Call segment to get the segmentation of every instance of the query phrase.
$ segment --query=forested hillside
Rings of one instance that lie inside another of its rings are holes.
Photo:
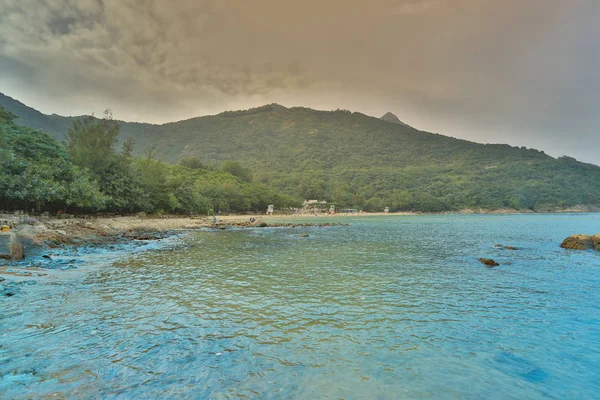
[[[64,146],[44,133],[14,124],[15,116],[0,106],[0,210],[10,210],[82,212],[106,211],[120,213],[130,213],[142,211],[157,213],[188,213],[211,214],[215,212],[264,211],[270,203],[282,208],[299,205],[300,200],[274,191],[263,184],[250,182],[251,173],[236,162],[225,163],[218,169],[204,165],[197,158],[189,157],[181,160],[180,165],[171,165],[155,159],[153,149],[148,149],[143,157],[132,157],[133,141],[125,141],[120,149],[116,148],[120,125],[107,114],[103,119],[81,118],[68,129]]]
[[[324,199],[341,206],[352,206],[370,210],[380,210],[387,205],[392,210],[447,211],[469,208],[497,209],[506,207],[524,210],[552,210],[578,205],[600,206],[600,167],[579,162],[569,157],[554,158],[536,150],[493,144],[480,144],[416,130],[410,126],[343,110],[326,112],[303,108],[287,108],[273,104],[250,110],[229,112],[160,125],[122,123],[121,140],[130,136],[137,144],[136,153],[140,155],[145,147],[154,146],[159,150],[157,157],[173,163],[184,157],[197,157],[203,164],[217,167],[227,160],[232,160],[253,171],[252,180],[293,196],[309,199]],[[22,123],[33,120],[30,111]]]

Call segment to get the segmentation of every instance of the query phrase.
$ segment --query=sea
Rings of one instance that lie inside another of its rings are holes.
[[[72,268],[20,287],[13,297],[0,297],[0,399],[443,399],[600,399],[600,252],[560,249],[561,240],[574,233],[600,233],[600,214],[533,214],[529,215],[439,215],[431,216],[339,217],[334,220],[350,226],[292,228],[288,227],[190,231],[151,245],[86,253]],[[493,258],[500,265],[492,269],[480,263],[479,258]],[[498,245],[516,247],[512,251]]]

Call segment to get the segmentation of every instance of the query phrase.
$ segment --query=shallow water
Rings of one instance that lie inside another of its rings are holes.
[[[348,218],[352,226],[302,229],[272,228],[249,230],[189,232],[176,245],[137,253],[100,267],[82,268],[65,278],[23,287],[19,295],[0,299],[0,398],[299,398],[378,398],[383,399],[446,398],[475,399],[600,398],[600,252],[570,251],[558,247],[563,238],[573,233],[600,232],[600,214],[569,215],[460,216]],[[490,270],[477,261],[478,257],[492,257],[502,265]],[[518,252],[494,248],[496,243],[519,247]]]

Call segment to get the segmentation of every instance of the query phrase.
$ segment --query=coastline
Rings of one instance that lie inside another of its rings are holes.
[[[192,230],[222,230],[231,229],[292,227],[297,228],[313,226],[318,227],[349,225],[342,222],[275,222],[279,217],[270,218],[266,223],[264,216],[252,216],[256,221],[250,222],[251,215],[243,215],[218,217],[217,224],[213,223],[212,217],[149,217],[127,216],[38,220],[34,218],[25,217],[25,222],[18,222],[17,218],[12,216],[12,222],[5,214],[3,220],[15,226],[10,232],[15,234],[23,248],[24,259],[20,260],[7,260],[0,257],[0,295],[12,296],[20,290],[14,285],[33,284],[35,280],[62,276],[61,271],[77,270],[81,264],[88,262],[87,256],[97,256],[101,254],[103,258],[126,254],[141,248],[150,248],[162,245],[167,240]]]
[[[130,252],[137,248],[153,243],[160,243],[164,240],[194,230],[221,230],[232,229],[289,227],[293,228],[337,226],[343,225],[355,218],[411,216],[460,215],[482,215],[557,214],[599,212],[587,209],[571,209],[545,213],[521,212],[514,210],[463,210],[459,212],[427,213],[414,212],[342,214],[311,213],[283,215],[236,215],[218,216],[216,226],[211,217],[185,217],[175,216],[153,217],[127,216],[74,218],[68,219],[51,219],[41,222],[30,217],[26,223],[17,224],[14,231],[23,245],[25,256],[23,260],[13,261],[0,259],[0,286],[16,282],[28,281],[36,278],[56,275],[56,271],[78,269],[77,265],[82,263],[82,257],[100,253],[104,255]]]
[[[274,227],[289,227],[347,225],[343,220],[372,217],[468,215],[521,215],[544,214],[579,214],[600,212],[600,208],[594,209],[587,207],[576,207],[567,209],[542,212],[525,212],[509,209],[486,210],[480,209],[468,209],[451,212],[428,213],[422,212],[395,212],[391,213],[375,212],[367,212],[343,214],[310,213],[265,215],[261,214],[231,215],[217,216],[217,223],[213,224],[213,217],[184,217],[175,215],[157,216],[94,216],[40,219],[25,217],[20,218],[13,215],[0,215],[0,219],[9,223],[23,244],[26,259],[56,248],[92,246],[106,246],[128,243],[134,241],[151,241],[167,238],[185,231],[203,229],[253,228]],[[0,260],[0,266],[4,265]]]

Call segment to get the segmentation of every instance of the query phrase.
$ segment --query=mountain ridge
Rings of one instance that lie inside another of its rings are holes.
[[[507,208],[540,210],[571,207],[580,204],[600,206],[600,167],[580,162],[570,157],[554,158],[541,151],[502,144],[483,144],[418,130],[409,126],[346,110],[323,111],[302,107],[287,108],[276,103],[246,110],[228,111],[217,114],[157,125],[121,122],[121,139],[132,137],[137,144],[136,154],[142,154],[145,147],[153,146],[160,151],[160,158],[173,163],[184,157],[194,157],[206,165],[219,165],[228,160],[236,160],[254,172],[253,178],[285,193],[306,198],[327,199],[336,203],[375,209],[388,205],[399,210],[442,211],[470,208],[500,209]],[[53,117],[19,107],[16,111],[7,107],[12,113],[25,115],[20,124],[45,131],[61,140],[69,125],[79,117]]]
[[[503,143],[482,143],[445,135],[439,133],[423,131],[413,127],[400,120],[396,115],[391,112],[387,112],[379,118],[356,111],[352,111],[339,109],[335,110],[319,110],[301,106],[286,107],[277,103],[271,103],[256,107],[242,110],[227,110],[214,114],[193,117],[175,121],[171,121],[158,124],[145,122],[134,121],[116,120],[123,126],[139,126],[153,128],[158,128],[216,117],[224,116],[224,117],[254,114],[269,110],[269,108],[290,111],[308,110],[317,113],[330,113],[341,112],[354,114],[395,124],[410,128],[422,133],[445,137],[460,141],[481,145],[488,145],[509,146],[515,148],[524,148],[524,146],[516,146]],[[35,108],[31,107],[12,97],[0,92],[0,106],[17,115],[17,122],[32,129],[38,129],[50,134],[54,138],[61,140],[72,123],[78,119],[92,116],[97,118],[97,116],[91,115],[85,115],[65,116],[55,113],[49,114],[45,114]],[[27,120],[28,114],[32,114],[39,118],[46,118],[53,124],[52,120],[60,121],[61,130],[52,129],[47,126],[48,120],[41,123],[33,123]],[[121,136],[124,138],[128,137],[126,128]],[[530,149],[544,153],[545,152],[535,149]],[[25,113],[22,112],[23,108],[27,110]],[[588,164],[595,165],[597,164],[582,162]],[[560,157],[552,157],[556,159]]]

